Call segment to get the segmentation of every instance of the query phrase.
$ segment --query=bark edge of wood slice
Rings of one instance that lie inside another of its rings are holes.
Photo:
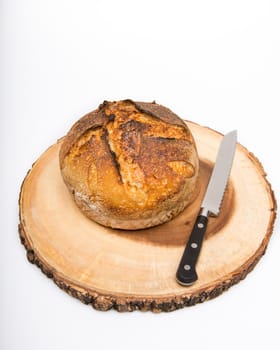
[[[33,165],[27,174],[21,186],[19,201],[19,233],[21,241],[27,252],[28,260],[39,267],[43,273],[54,281],[56,285],[72,296],[87,304],[91,304],[95,309],[104,311],[114,309],[121,312],[137,310],[159,312],[163,311],[167,312],[200,303],[218,296],[246,277],[253,269],[265,252],[273,230],[277,206],[275,197],[262,165],[256,157],[243,146],[238,144],[229,183],[218,219],[210,218],[208,231],[197,267],[199,279],[195,284],[189,287],[182,287],[175,280],[176,269],[199,208],[211,171],[222,135],[212,129],[187,121],[196,141],[201,165],[201,184],[195,201],[180,215],[168,223],[149,229],[134,232],[115,230],[103,227],[91,221],[83,215],[75,205],[62,180],[58,163],[59,141],[46,150]],[[250,217],[256,218],[253,223]]]

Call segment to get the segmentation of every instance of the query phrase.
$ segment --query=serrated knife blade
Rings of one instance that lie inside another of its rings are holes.
[[[176,277],[177,282],[185,286],[192,285],[198,278],[196,271],[196,264],[199,256],[207,226],[209,215],[217,216],[219,213],[224,194],[228,181],[234,157],[237,140],[237,131],[235,130],[224,136],[220,145],[214,167],[202,202],[201,209],[197,217],[177,270]]]
[[[212,172],[204,198],[201,207],[209,211],[213,215],[217,216],[219,212],[222,201],[227,184],[233,160],[236,146],[237,138],[237,132],[238,131],[234,130],[223,137],[218,153],[214,168]]]

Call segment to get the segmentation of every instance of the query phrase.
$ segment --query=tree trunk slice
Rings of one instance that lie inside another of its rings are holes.
[[[184,212],[168,223],[149,229],[134,231],[113,230],[99,225],[85,217],[76,206],[65,185],[60,174],[58,155],[61,144],[60,141],[49,148],[35,163],[23,182],[20,195],[20,218],[19,231],[21,240],[27,251],[28,260],[36,265],[61,288],[71,295],[99,310],[115,309],[119,311],[150,310],[156,312],[174,310],[199,303],[217,296],[244,278],[254,267],[264,253],[271,235],[276,214],[276,200],[263,168],[259,161],[246,149],[238,143],[228,186],[225,195],[220,214],[217,218],[210,218],[207,233],[197,266],[199,280],[190,287],[183,287],[176,282],[175,275],[184,248],[200,206],[213,166],[222,135],[212,130],[187,121],[196,141],[200,162],[200,183],[195,200]]]

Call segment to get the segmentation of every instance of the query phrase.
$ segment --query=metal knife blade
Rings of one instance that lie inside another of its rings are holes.
[[[193,284],[198,278],[195,267],[199,256],[207,226],[209,215],[217,216],[219,213],[224,194],[228,181],[234,157],[237,139],[237,131],[235,130],[224,136],[220,145],[214,167],[207,188],[201,207],[200,213],[198,215],[183,254],[176,274],[176,281],[182,285],[188,286]]]
[[[215,164],[201,207],[206,209],[213,215],[217,216],[219,214],[220,206],[221,205],[232,165],[237,139],[237,132],[238,131],[234,130],[223,137],[221,144],[219,148],[218,155]]]

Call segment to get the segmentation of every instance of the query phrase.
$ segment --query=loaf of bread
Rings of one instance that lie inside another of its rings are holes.
[[[84,116],[74,124],[64,139],[60,151],[60,165],[62,176],[76,203],[83,213],[96,222],[109,227],[130,230],[146,228],[166,222],[181,212],[193,199],[198,178],[198,172],[199,162],[195,142],[191,133],[185,122],[167,108],[154,103],[135,102],[131,100],[105,102],[96,110]]]

